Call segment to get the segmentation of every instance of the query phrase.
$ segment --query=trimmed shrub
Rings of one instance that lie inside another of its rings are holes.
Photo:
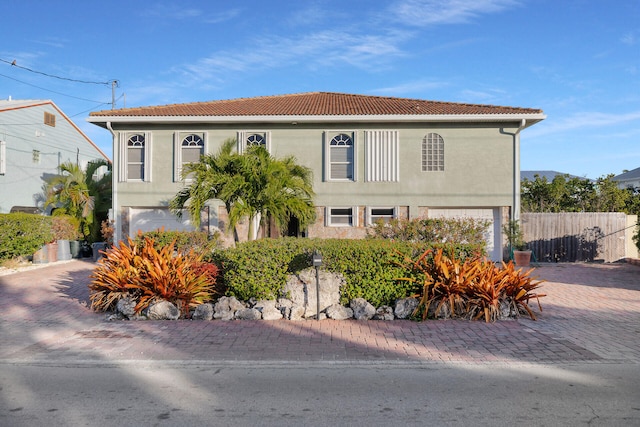
[[[154,243],[156,249],[160,249],[168,245],[173,243],[177,251],[182,252],[188,252],[192,250],[199,254],[204,255],[210,254],[213,250],[220,246],[220,242],[218,233],[210,237],[206,232],[198,231],[171,231],[157,230],[154,231],[142,233],[136,237],[135,242],[138,245],[142,245],[147,238],[151,239]]]
[[[11,213],[9,214],[0,214],[0,259],[5,260],[21,257],[30,257],[44,244],[54,240],[54,234],[52,231],[52,218],[40,215],[23,213]]]
[[[227,294],[241,300],[258,299],[274,299],[280,296],[288,276],[312,266],[311,257],[314,251],[318,251],[323,257],[323,269],[343,274],[346,284],[342,291],[342,302],[346,303],[354,298],[364,298],[376,306],[393,304],[397,298],[403,298],[416,292],[419,287],[396,279],[407,276],[406,271],[398,265],[397,253],[407,257],[412,257],[424,251],[427,246],[423,243],[399,242],[389,240],[373,239],[360,240],[354,239],[313,239],[282,238],[278,239],[262,239],[239,244],[234,248],[216,251],[213,256],[214,261],[221,267],[223,284],[227,287]],[[465,259],[483,250],[478,245],[446,245],[455,256]]]

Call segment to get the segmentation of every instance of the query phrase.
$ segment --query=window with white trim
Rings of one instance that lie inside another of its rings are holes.
[[[134,181],[151,181],[150,146],[150,133],[146,132],[120,132],[119,148],[120,160],[118,175],[119,182]]]
[[[438,133],[429,133],[424,138],[422,144],[422,171],[444,171],[444,139]]]
[[[332,132],[334,133],[325,132],[325,152],[326,154],[325,175],[326,180],[351,181],[355,181],[356,174],[355,149],[355,137],[354,133],[342,132]]]
[[[358,207],[327,207],[325,215],[326,221],[326,226],[343,227],[358,227]]]
[[[367,131],[364,133],[365,139],[365,181],[374,182],[395,182],[399,181],[399,161],[398,156],[399,142],[398,131],[383,130],[377,131]]]
[[[182,181],[182,169],[186,163],[196,163],[200,161],[200,157],[205,154],[205,149],[206,133],[181,132],[174,135],[175,146],[174,149],[174,181]]]
[[[271,132],[239,131],[237,136],[238,146],[238,152],[240,153],[244,152],[247,147],[256,145],[263,146],[269,152],[271,152]]]
[[[380,221],[386,224],[397,217],[398,207],[367,207],[366,214],[366,222],[368,226],[374,225],[376,223]]]

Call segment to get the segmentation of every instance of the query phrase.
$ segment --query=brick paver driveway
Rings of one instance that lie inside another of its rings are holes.
[[[534,275],[546,281],[539,291],[548,295],[541,299],[543,311],[534,306],[537,322],[527,318],[490,324],[466,321],[310,321],[127,321],[107,322],[104,314],[94,313],[89,309],[87,284],[94,265],[91,261],[75,260],[0,276],[0,361],[35,363],[103,363],[145,360],[186,363],[226,362],[247,363],[294,363],[298,362],[415,364],[460,363],[554,364],[559,363],[640,363],[640,267],[627,264],[545,264],[536,269]]]

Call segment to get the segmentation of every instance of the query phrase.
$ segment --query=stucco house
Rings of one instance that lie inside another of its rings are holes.
[[[502,259],[502,224],[511,217],[519,216],[520,158],[520,132],[546,118],[540,109],[441,102],[413,99],[320,92],[305,93],[100,111],[91,113],[88,121],[109,130],[113,134],[114,162],[113,207],[116,239],[163,226],[167,229],[194,228],[187,219],[180,221],[168,212],[167,204],[184,185],[180,178],[180,167],[185,162],[197,160],[200,154],[217,152],[223,141],[236,137],[239,151],[250,144],[264,144],[274,157],[295,156],[298,162],[313,169],[317,222],[306,230],[297,230],[293,220],[288,234],[329,238],[357,238],[366,236],[366,227],[377,219],[468,216],[489,219],[493,225],[487,238],[492,259]],[[223,203],[212,201],[200,227],[210,230],[225,227],[226,212]]]
[[[99,159],[110,160],[51,100],[10,100],[0,100],[0,213],[8,213],[12,211],[43,211],[43,186],[48,178],[59,173],[58,165],[70,161],[78,164],[84,169],[89,161]]]

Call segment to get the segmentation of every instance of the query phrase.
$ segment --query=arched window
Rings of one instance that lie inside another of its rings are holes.
[[[127,179],[132,180],[144,180],[145,164],[145,134],[132,134],[127,141]]]
[[[354,180],[354,145],[353,138],[345,133],[340,133],[331,139],[329,148],[330,150],[330,179],[347,180]]]
[[[445,162],[444,151],[444,139],[438,133],[429,133],[424,138],[422,144],[422,171],[444,171]]]

